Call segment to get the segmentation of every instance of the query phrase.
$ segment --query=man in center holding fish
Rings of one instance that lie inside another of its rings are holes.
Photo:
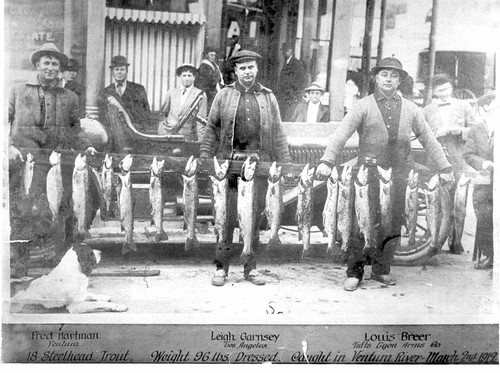
[[[437,166],[442,179],[452,181],[453,175],[451,166],[418,107],[408,100],[401,97],[397,91],[400,84],[408,74],[403,70],[401,62],[395,58],[389,57],[381,60],[377,66],[372,69],[376,83],[375,92],[359,101],[346,115],[333,135],[316,171],[316,179],[325,181],[337,165],[341,152],[347,141],[356,130],[359,135],[359,152],[357,165],[353,168],[360,168],[356,179],[356,213],[358,217],[359,230],[364,236],[364,246],[357,231],[352,231],[347,247],[348,269],[344,289],[348,291],[355,291],[363,278],[365,262],[369,256],[372,264],[371,279],[387,285],[396,285],[390,274],[390,269],[399,240],[404,219],[406,181],[410,171],[414,168],[410,140],[413,132]],[[379,186],[379,175],[384,176],[390,168],[392,172],[393,192],[388,202],[379,196],[380,189],[385,189]],[[383,228],[388,213],[392,213],[391,228],[387,231]],[[382,205],[389,203],[390,208]]]
[[[255,162],[264,161],[291,162],[286,138],[282,129],[279,109],[276,98],[271,91],[256,81],[258,70],[258,63],[261,59],[261,55],[249,50],[240,50],[231,59],[237,78],[236,82],[225,87],[217,93],[211,108],[203,139],[200,146],[200,159],[204,162],[211,162],[213,157],[232,160],[246,160],[240,181],[235,173],[228,176],[229,194],[226,212],[228,229],[224,237],[219,237],[215,256],[216,272],[212,280],[213,286],[223,286],[228,273],[230,259],[233,255],[232,233],[237,220],[236,207],[238,202],[238,215],[240,215],[240,230],[244,239],[244,245],[241,261],[244,267],[244,279],[256,285],[262,285],[266,283],[256,270],[255,250],[259,242],[259,229],[262,213],[264,209],[267,185],[267,177],[253,176],[256,165]],[[253,227],[248,224],[247,213],[254,214]],[[250,193],[255,197],[255,205],[247,204],[245,198],[251,198]],[[239,189],[247,191],[247,196],[237,196],[239,182],[241,184]],[[253,178],[255,187],[243,184]]]

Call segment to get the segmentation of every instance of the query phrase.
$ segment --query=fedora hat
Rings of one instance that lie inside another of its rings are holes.
[[[47,55],[52,55],[60,61],[61,67],[65,67],[68,62],[68,58],[65,54],[60,52],[56,45],[53,43],[43,43],[39,49],[31,53],[30,58],[31,63],[35,66],[42,56]]]
[[[325,91],[325,90],[319,83],[315,82],[313,82],[309,87],[305,88],[306,93],[307,92],[312,91],[320,91],[324,93]]]
[[[258,62],[262,59],[262,56],[259,54],[250,50],[240,50],[231,57],[231,61],[233,64],[243,62],[249,60],[254,60]]]
[[[397,70],[400,74],[400,79],[401,81],[405,79],[408,75],[408,73],[404,70],[403,69],[401,62],[397,59],[393,57],[387,57],[383,59],[373,68],[372,69],[372,74],[375,75],[381,70],[388,69]]]
[[[123,56],[120,55],[112,57],[111,63],[109,67],[111,68],[123,66],[127,66],[131,65],[127,62],[127,59]]]
[[[191,71],[195,76],[198,72],[198,71],[195,66],[189,63],[187,63],[180,65],[176,70],[176,75],[179,76],[181,75],[184,70],[188,70]]]

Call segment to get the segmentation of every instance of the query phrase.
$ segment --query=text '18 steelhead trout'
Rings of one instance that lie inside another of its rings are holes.
[[[120,219],[122,227],[125,232],[125,241],[122,250],[122,254],[124,255],[131,251],[137,251],[137,248],[133,238],[134,224],[134,205],[135,203],[133,193],[133,189],[131,181],[131,167],[133,162],[133,158],[131,155],[127,155],[120,163],[121,172],[119,176],[121,183],[120,191],[118,199],[119,199]]]
[[[323,221],[324,229],[327,235],[328,243],[327,249],[327,253],[334,248],[334,245],[336,241],[337,229],[337,214],[339,187],[339,177],[337,167],[333,167],[331,175],[327,181],[327,196],[325,204],[323,211]]]
[[[419,203],[418,197],[418,187],[419,175],[417,171],[411,170],[408,177],[406,190],[405,195],[405,210],[406,226],[409,234],[408,245],[412,246],[416,243],[415,237],[417,224]]]
[[[26,157],[26,159],[23,172],[23,181],[24,193],[25,195],[29,195],[33,178],[34,170],[34,164],[35,164],[33,155],[29,152]]]
[[[49,207],[52,213],[52,220],[56,222],[59,220],[59,213],[62,201],[64,190],[62,178],[61,167],[61,154],[53,151],[49,157],[49,162],[52,166],[49,171],[47,175],[46,182],[46,191],[47,199],[49,203]]]
[[[363,234],[365,243],[363,251],[367,253],[372,249],[376,248],[377,242],[378,227],[376,225],[376,210],[375,212],[373,201],[370,201],[371,195],[369,180],[369,169],[363,165],[359,169],[355,185],[355,208],[357,220],[360,232]]]
[[[163,167],[166,160],[158,161],[155,156],[150,167],[150,179],[149,194],[151,209],[151,222],[155,227],[155,232],[154,241],[158,242],[169,239],[163,228],[163,219],[164,203],[162,183]]]
[[[245,266],[254,254],[253,241],[254,237],[259,233],[255,231],[256,207],[256,190],[255,179],[254,179],[257,162],[251,163],[250,158],[247,158],[242,167],[241,175],[238,179],[237,211],[240,233],[243,239],[243,250],[241,256],[241,263]]]
[[[308,164],[306,164],[299,177],[298,188],[298,195],[296,216],[296,220],[298,224],[298,237],[299,241],[302,240],[303,244],[303,248],[302,257],[306,257],[310,249],[310,232],[313,215],[313,204],[314,192],[313,188],[314,176],[314,167],[312,167]]]
[[[183,179],[183,189],[184,211],[184,221],[187,232],[187,235],[185,245],[185,251],[198,248],[199,245],[195,230],[196,228],[197,213],[199,201],[198,190],[198,175],[197,177],[198,160],[191,156],[188,160],[185,169],[185,174],[182,175]]]
[[[214,216],[214,225],[218,244],[224,244],[232,242],[232,231],[230,237],[228,222],[228,212],[229,190],[227,174],[229,167],[229,161],[227,160],[220,165],[215,156],[214,159],[214,175],[210,175],[212,187],[212,197]]]
[[[92,237],[88,231],[88,222],[91,211],[90,190],[89,170],[85,155],[78,154],[75,160],[72,179],[72,189],[73,211],[77,221],[75,228],[74,235],[75,240],[79,241]]]
[[[441,213],[440,187],[439,175],[437,174],[432,176],[427,185],[427,189],[424,189],[426,200],[426,213],[427,227],[430,233],[430,237],[431,255],[435,255],[439,251],[438,242],[438,238],[441,219],[442,214]]]
[[[266,202],[265,211],[270,232],[270,238],[266,248],[269,250],[279,249],[282,245],[279,237],[279,231],[281,223],[281,217],[284,209],[283,204],[283,179],[281,175],[281,166],[277,167],[275,162],[273,162],[269,170],[268,185],[266,196]]]
[[[101,211],[101,215],[105,217],[111,216],[112,197],[114,176],[113,161],[113,157],[105,153],[105,157],[102,163],[101,178],[103,192],[103,196],[105,205],[105,211]]]
[[[457,184],[454,197],[454,229],[452,239],[450,243],[451,249],[455,252],[460,253],[464,251],[461,241],[464,229],[465,224],[467,203],[468,193],[468,189],[471,179],[470,177],[465,176],[465,174],[462,174]]]
[[[383,241],[392,236],[392,223],[393,219],[392,212],[393,188],[392,171],[392,167],[386,170],[379,166],[377,166],[379,177],[379,191],[380,213],[380,230],[381,236]]]
[[[352,166],[348,166],[343,169],[339,184],[338,210],[337,221],[337,227],[342,239],[342,251],[346,252],[348,247],[351,233],[353,228],[354,210],[354,187],[352,177]]]

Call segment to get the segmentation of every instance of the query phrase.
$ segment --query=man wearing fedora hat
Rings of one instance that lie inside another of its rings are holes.
[[[370,198],[378,206],[379,186],[377,165],[385,169],[392,168],[393,191],[392,208],[392,229],[384,237],[380,231],[376,246],[365,252],[358,232],[352,232],[348,245],[348,259],[347,279],[343,288],[348,291],[356,290],[363,277],[365,261],[370,256],[372,263],[371,279],[387,285],[396,285],[390,274],[390,269],[404,220],[406,180],[411,169],[415,167],[412,156],[410,143],[413,132],[437,167],[443,180],[449,182],[453,180],[452,168],[442,148],[435,138],[420,109],[410,101],[402,97],[397,93],[400,82],[408,75],[397,58],[389,57],[381,60],[377,66],[372,69],[372,73],[375,77],[376,87],[374,93],[358,101],[346,115],[333,135],[316,171],[316,179],[325,181],[330,175],[333,167],[339,164],[341,151],[352,134],[357,131],[359,135],[359,154],[356,169],[362,166],[369,168]],[[380,215],[375,219],[380,222]]]
[[[294,47],[292,42],[284,42],[282,45],[282,51],[284,59],[284,64],[279,76],[276,92],[276,96],[279,104],[282,121],[286,122],[291,121],[296,105],[301,101],[304,88],[306,84],[306,74],[303,62],[294,57]]]
[[[140,131],[144,131],[151,128],[151,115],[150,108],[145,87],[137,83],[127,80],[128,74],[128,68],[129,64],[123,55],[113,56],[109,67],[113,77],[114,83],[104,88],[100,95],[99,104],[101,108],[101,112],[105,113],[104,109],[107,95],[114,97],[123,107],[129,115],[133,125]],[[106,118],[101,116],[101,119]]]
[[[76,93],[79,99],[80,105],[80,118],[85,117],[85,90],[84,86],[76,81],[80,67],[79,63],[76,59],[70,58],[66,66],[62,70],[62,76],[61,83],[62,87],[70,90]]]
[[[325,91],[323,87],[318,82],[314,82],[309,86],[305,90],[308,100],[306,101],[302,99],[295,109],[291,119],[292,122],[306,122],[310,123],[325,122],[329,122],[329,107],[321,103],[320,99]]]
[[[218,92],[211,107],[203,139],[200,146],[200,158],[203,163],[213,161],[213,155],[223,159],[240,160],[251,159],[265,161],[290,162],[291,159],[285,135],[282,129],[277,101],[271,90],[263,86],[256,81],[258,70],[258,62],[262,57],[258,54],[249,50],[240,50],[231,58],[238,81],[228,85]],[[232,233],[236,225],[237,185],[237,174],[230,174],[228,178],[229,187],[228,220],[228,237],[220,239],[216,246],[216,253],[214,262],[216,266],[216,271],[212,280],[213,286],[223,286],[228,273],[230,259],[234,253],[234,248],[232,242]],[[256,270],[256,260],[254,250],[258,248],[259,238],[260,218],[256,218],[254,228],[255,236],[253,237],[251,254],[241,258],[244,269],[244,279],[256,285],[262,285],[266,283]],[[260,217],[265,205],[265,198],[267,186],[267,177],[258,175],[255,179],[257,200],[256,205],[256,216]]]
[[[203,135],[204,126],[196,120],[196,114],[206,120],[207,112],[207,97],[205,93],[193,85],[197,71],[194,65],[186,63],[181,65],[176,69],[176,73],[181,82],[181,87],[177,87],[173,88],[167,92],[166,99],[162,107],[162,112],[165,117],[160,123],[158,129],[158,134],[169,134],[177,125],[183,116],[188,112],[199,96],[201,96],[193,115],[188,118],[179,132],[186,140],[195,141],[200,141]]]
[[[205,57],[202,61],[198,69],[198,75],[195,82],[195,86],[206,93],[208,102],[208,108],[210,108],[216,93],[223,87],[223,79],[221,71],[216,59],[217,57],[217,50],[213,47],[208,47],[205,51]]]

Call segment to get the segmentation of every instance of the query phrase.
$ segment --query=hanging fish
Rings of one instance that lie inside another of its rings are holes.
[[[62,178],[61,167],[61,154],[53,151],[49,157],[49,162],[52,166],[49,171],[47,175],[46,182],[46,192],[47,198],[52,215],[52,220],[56,223],[59,219],[59,213],[62,201],[64,190]]]
[[[382,241],[383,241],[392,235],[392,223],[393,219],[392,212],[393,188],[392,173],[392,167],[386,170],[379,166],[377,166],[378,171],[379,175],[379,190],[380,212],[380,229],[381,237]]]
[[[197,213],[199,201],[198,194],[198,184],[197,173],[198,161],[192,155],[188,160],[185,170],[185,174],[182,175],[184,187],[183,188],[184,210],[184,220],[187,231],[187,236],[185,244],[185,250],[187,251],[193,249],[198,248],[199,244],[196,235],[195,229],[196,227]]]
[[[113,161],[113,157],[107,154],[106,154],[104,159],[102,168],[101,173],[101,180],[102,184],[103,196],[105,203],[105,207],[104,211],[101,211],[101,215],[104,217],[112,216],[112,208],[111,210],[112,202],[113,188],[114,176]]]
[[[269,170],[268,185],[266,196],[266,202],[265,211],[269,228],[270,228],[270,239],[267,245],[267,249],[279,249],[281,246],[281,242],[278,234],[281,223],[281,217],[284,209],[283,204],[283,179],[281,175],[281,166],[277,167],[275,162],[273,162]]]
[[[327,181],[327,196],[325,204],[323,211],[323,221],[324,229],[327,235],[328,243],[327,249],[327,253],[334,248],[337,232],[337,212],[339,189],[339,177],[337,167],[333,167],[331,175]]]
[[[338,210],[337,219],[338,233],[340,233],[342,241],[342,251],[346,252],[348,247],[350,236],[353,228],[354,206],[354,187],[352,177],[352,166],[348,166],[343,169],[339,184]]]
[[[149,194],[151,209],[151,223],[154,224],[156,232],[155,233],[154,241],[158,242],[169,239],[163,228],[163,217],[164,203],[162,183],[162,177],[165,160],[159,161],[154,157],[152,164],[150,167],[150,179]]]
[[[214,157],[214,175],[210,175],[212,187],[212,193],[214,217],[214,225],[218,244],[226,244],[232,242],[232,232],[228,232],[229,229],[228,224],[228,211],[229,189],[227,176],[229,167],[229,161],[226,160],[222,165],[219,164],[216,157]]]
[[[446,183],[440,181],[439,186],[440,191],[441,219],[440,226],[438,234],[438,249],[440,250],[450,235],[453,225],[453,201],[450,194],[450,186]]]
[[[133,238],[134,224],[134,207],[135,203],[133,193],[133,189],[131,181],[131,167],[133,162],[133,158],[131,155],[127,155],[120,163],[121,174],[118,175],[121,182],[120,192],[118,196],[120,212],[120,220],[122,227],[125,232],[125,241],[122,250],[122,254],[124,255],[131,251],[137,251],[137,248]]]
[[[29,195],[32,183],[34,171],[34,164],[35,164],[33,155],[31,153],[27,153],[23,174],[24,195]]]
[[[310,249],[310,229],[312,224],[313,212],[313,204],[314,192],[313,188],[314,174],[314,168],[307,164],[306,164],[299,177],[298,190],[298,196],[296,216],[296,220],[298,224],[298,239],[303,241],[303,250],[302,257],[306,257]]]
[[[255,230],[256,208],[256,198],[255,173],[257,162],[251,162],[251,158],[247,158],[243,164],[241,176],[238,179],[237,209],[239,226],[242,238],[243,238],[243,250],[241,256],[241,261],[243,265],[247,264],[248,260],[252,258],[254,254],[254,249],[252,246],[254,237],[257,233]]]
[[[365,243],[363,251],[366,253],[377,247],[377,235],[376,216],[376,212],[374,208],[373,201],[370,201],[370,185],[368,181],[369,177],[369,169],[362,164],[358,172],[357,179],[355,182],[355,208],[357,220],[360,232],[363,234]]]
[[[431,255],[435,255],[439,250],[438,243],[438,239],[441,217],[441,209],[439,181],[439,175],[435,174],[437,175],[432,176],[427,185],[427,189],[424,189],[426,200],[426,213],[427,227],[430,233],[430,237]]]
[[[416,242],[415,238],[417,222],[419,202],[418,197],[418,186],[419,174],[413,170],[411,170],[408,178],[405,196],[405,211],[406,225],[409,235],[408,245],[413,246]]]
[[[89,169],[87,164],[86,155],[78,154],[75,160],[75,165],[73,170],[72,183],[72,189],[73,211],[78,223],[75,227],[74,237],[77,241],[92,237],[88,231],[88,223],[91,212]]]

